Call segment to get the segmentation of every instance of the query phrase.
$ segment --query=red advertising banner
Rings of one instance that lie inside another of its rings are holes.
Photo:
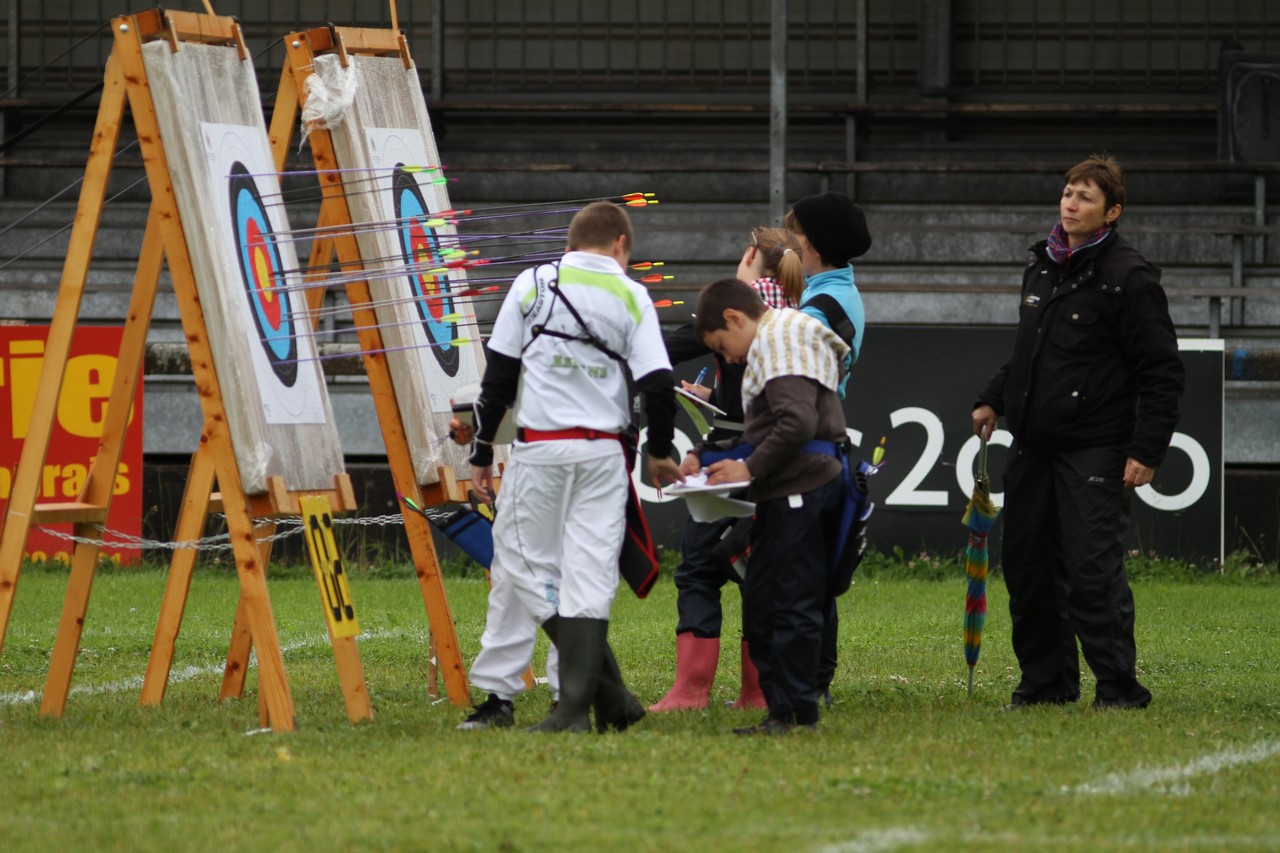
[[[82,326],[75,331],[46,459],[41,473],[37,503],[77,500],[99,446],[123,331],[122,327]],[[0,518],[4,515],[10,498],[24,440],[27,436],[44,356],[48,326],[0,326]],[[106,527],[111,531],[140,537],[142,523],[142,484],[143,388],[139,382],[115,480],[111,508]],[[25,551],[31,559],[69,561],[75,544],[44,531],[51,530],[71,534],[72,524],[32,526]],[[104,548],[102,554],[123,563],[133,563],[141,556],[138,548]]]

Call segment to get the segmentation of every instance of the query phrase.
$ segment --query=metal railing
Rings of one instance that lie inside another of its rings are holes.
[[[917,90],[921,56],[940,49],[949,52],[951,89],[963,97],[1028,96],[1102,91],[1113,96],[1202,95],[1216,85],[1218,51],[1223,41],[1235,40],[1250,51],[1280,50],[1280,7],[1263,0],[1060,0],[792,0],[787,4],[789,85],[793,92],[852,96],[858,87],[857,22],[860,4],[866,9],[866,90],[872,96],[909,95]],[[581,98],[600,93],[694,92],[705,98],[721,93],[766,93],[769,79],[770,0],[398,0],[397,14],[428,91],[450,95],[541,93]],[[0,61],[9,95],[50,98],[79,91],[99,81],[111,40],[99,28],[120,10],[119,0],[9,0],[1,26]],[[389,27],[389,4],[378,0],[214,0],[216,12],[240,18],[266,87],[274,85],[283,56],[270,46],[288,32],[329,22],[345,26]],[[943,10],[950,26],[941,43],[921,25],[926,7]],[[200,10],[204,4],[187,0],[169,6]]]
[[[1200,93],[1213,91],[1217,83],[1218,54],[1224,42],[1237,41],[1247,50],[1264,52],[1280,49],[1280,7],[1268,2],[1219,2],[1200,0],[1074,0],[1069,4],[1051,0],[962,0],[956,3],[953,21],[953,84],[963,89],[981,91],[999,90],[1024,93],[1113,91],[1129,94]]]

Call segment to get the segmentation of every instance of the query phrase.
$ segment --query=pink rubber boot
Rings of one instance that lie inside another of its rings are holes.
[[[766,699],[759,684],[759,672],[750,657],[747,643],[744,638],[741,645],[741,656],[742,684],[738,698],[730,707],[737,710],[754,709],[761,709],[767,707]]]
[[[699,638],[690,631],[676,635],[676,677],[673,687],[660,701],[649,707],[649,711],[657,713],[682,710],[697,710],[707,708],[711,689],[718,663],[720,644],[719,638]]]

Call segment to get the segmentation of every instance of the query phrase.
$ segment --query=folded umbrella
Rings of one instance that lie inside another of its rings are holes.
[[[990,482],[987,470],[987,439],[981,435],[978,470],[971,498],[962,517],[962,523],[970,530],[966,552],[966,572],[968,583],[965,604],[963,641],[965,658],[969,668],[968,691],[972,696],[974,669],[979,658],[987,607],[986,594],[986,581],[989,567],[988,546],[988,535],[999,513],[990,497]]]

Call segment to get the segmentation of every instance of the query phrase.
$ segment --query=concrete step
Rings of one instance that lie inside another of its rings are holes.
[[[859,281],[867,285],[940,285],[1017,284],[1027,247],[1047,231],[1054,212],[1050,205],[1023,206],[868,204],[866,210],[876,242],[856,264]],[[691,304],[703,284],[734,274],[751,226],[768,220],[767,208],[761,204],[699,203],[674,202],[632,211],[637,238],[633,259],[664,261],[662,272],[675,277],[653,288],[656,293]],[[1232,228],[1253,222],[1253,208],[1241,205],[1136,207],[1126,212],[1122,227],[1132,242],[1164,268],[1164,282],[1168,288],[1225,287],[1232,283]],[[58,200],[34,212],[20,201],[0,202],[0,226],[27,217],[0,240],[0,317],[32,321],[51,314],[70,237],[69,229],[55,234],[74,219],[75,202]],[[148,206],[145,202],[120,201],[106,207],[88,277],[84,316],[112,322],[124,317]],[[880,323],[967,323],[1014,316],[1004,296],[972,293],[881,293],[868,289],[867,306]],[[460,230],[465,245],[485,246],[478,234],[564,227],[572,214],[565,212],[550,215],[464,221]],[[1267,241],[1262,263],[1257,263],[1253,236],[1243,240],[1243,283],[1252,288],[1280,288],[1280,238]],[[1247,328],[1280,327],[1280,300],[1254,300],[1236,321]],[[1170,306],[1179,326],[1206,326],[1209,307],[1204,299],[1177,297]],[[308,227],[316,218],[314,205],[290,205],[292,227]],[[514,275],[523,264],[481,268],[475,275],[496,278]],[[155,317],[163,323],[177,320],[171,296],[162,296]],[[488,249],[486,256],[528,251],[530,246]],[[562,236],[538,245],[553,252],[563,246]],[[306,258],[307,243],[298,243],[301,257]]]

